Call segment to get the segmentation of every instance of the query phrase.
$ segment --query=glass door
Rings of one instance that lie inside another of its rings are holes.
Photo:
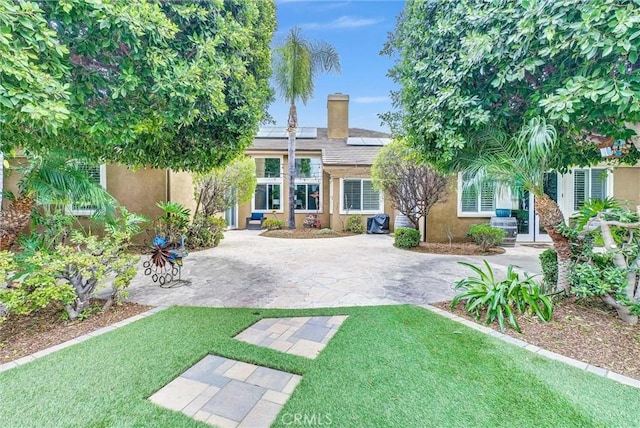
[[[514,211],[513,215],[517,220],[518,229],[517,242],[551,242],[550,238],[540,223],[539,218],[535,212],[535,197],[529,191],[521,190],[518,200],[518,209]],[[554,201],[558,202],[559,188],[559,181],[557,173],[549,173],[545,175],[545,180],[543,186],[545,194],[551,197]]]
[[[237,204],[225,210],[225,220],[227,224],[227,228],[230,229],[236,229],[238,226],[237,213],[238,209]]]

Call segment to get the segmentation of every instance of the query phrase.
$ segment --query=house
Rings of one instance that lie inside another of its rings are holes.
[[[365,222],[368,216],[380,213],[392,214],[391,202],[385,199],[382,193],[373,187],[371,179],[371,166],[382,146],[390,142],[389,134],[379,132],[348,127],[349,107],[349,96],[345,94],[330,94],[327,100],[327,128],[298,128],[296,142],[295,210],[297,227],[302,227],[306,217],[316,215],[322,226],[343,231],[348,215],[360,214]],[[225,216],[230,227],[245,228],[244,219],[254,212],[264,213],[266,218],[288,219],[289,184],[288,169],[288,135],[285,128],[261,128],[252,145],[247,149],[246,154],[254,159],[256,164],[257,186],[254,196],[250,202],[228,210]]]
[[[380,132],[348,128],[349,96],[341,94],[334,94],[327,97],[328,123],[327,128],[299,128],[298,133],[296,155],[296,226],[302,227],[306,216],[317,215],[321,226],[343,230],[348,214],[358,214],[365,217],[379,213],[392,213],[390,202],[385,200],[382,194],[372,186],[370,168],[379,150],[390,140],[388,135]],[[195,208],[194,190],[191,174],[184,172],[177,172],[166,169],[132,169],[118,164],[109,164],[98,166],[87,166],[88,173],[130,211],[142,214],[153,220],[162,212],[156,205],[158,201],[171,201],[178,202],[191,209]],[[245,219],[253,212],[262,212],[268,217],[275,217],[285,220],[287,216],[288,192],[287,162],[288,136],[284,128],[262,128],[246,153],[255,159],[258,184],[252,202],[231,208],[224,214],[230,228],[245,228]],[[5,174],[0,176],[0,188],[15,190],[19,177],[15,174]],[[74,213],[80,216],[91,215],[91,209],[74,209]],[[20,157],[11,162],[21,162]]]
[[[518,231],[517,242],[550,242],[551,240],[539,223],[539,219],[535,214],[535,197],[527,192],[512,198],[507,194],[497,194],[490,185],[475,191],[464,187],[463,183],[469,178],[459,174],[452,178],[454,189],[445,203],[435,205],[429,212],[427,229],[429,242],[447,242],[450,236],[453,240],[462,240],[472,224],[489,222],[491,217],[495,215],[495,208],[509,208],[518,223]],[[640,205],[640,168],[636,166],[622,166],[612,167],[604,164],[588,168],[573,168],[566,174],[549,173],[544,184],[545,193],[557,202],[566,220],[572,216],[586,200],[612,197],[625,202],[631,208]]]

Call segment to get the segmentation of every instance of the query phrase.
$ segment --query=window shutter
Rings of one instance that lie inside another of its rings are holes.
[[[101,172],[100,165],[78,164],[78,169],[85,172],[88,176],[91,181],[99,185],[101,184]],[[71,204],[71,209],[74,214],[79,215],[92,215],[95,211],[97,207],[94,205],[79,200]]]
[[[585,201],[586,200],[587,180],[586,170],[574,170],[574,202],[573,207],[575,211],[579,210]]]
[[[380,196],[378,191],[373,188],[372,181],[368,180],[362,180],[363,196],[363,210],[375,211],[380,209]]]
[[[590,199],[597,199],[604,200],[607,196],[606,192],[607,186],[607,179],[606,170],[602,169],[591,169],[590,194]]]
[[[481,185],[480,206],[480,211],[486,212],[487,211],[491,211],[491,212],[495,210],[495,186],[491,183],[485,183]]]
[[[344,210],[352,210],[361,211],[361,180],[343,180],[343,189],[344,197],[343,202],[344,206]]]
[[[478,212],[478,203],[477,192],[475,188],[471,187],[467,187],[466,184],[469,179],[468,174],[463,174],[461,178],[462,180],[462,189],[460,198],[460,202],[461,212]]]

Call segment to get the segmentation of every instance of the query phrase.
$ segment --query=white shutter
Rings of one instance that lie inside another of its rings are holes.
[[[480,204],[480,211],[486,212],[490,212],[495,211],[495,186],[491,183],[484,183],[481,185]]]
[[[586,199],[587,181],[587,175],[585,170],[574,170],[574,186],[573,209],[576,211],[580,209]]]
[[[595,199],[604,200],[607,196],[607,177],[606,170],[602,169],[591,169],[590,194],[590,199]]]
[[[370,211],[376,211],[380,209],[380,197],[379,192],[375,189],[373,187],[372,181],[368,180],[362,180],[362,184],[363,192],[362,190],[363,200],[362,209]]]
[[[461,175],[462,185],[461,184],[460,207],[460,212],[478,212],[478,203],[477,190],[476,188],[467,186],[466,182],[470,179],[467,173]]]
[[[343,196],[342,200],[343,206],[345,211],[361,211],[361,180],[343,180]]]

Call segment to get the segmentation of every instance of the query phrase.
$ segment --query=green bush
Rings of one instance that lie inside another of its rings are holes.
[[[507,235],[505,231],[499,228],[494,227],[487,223],[471,225],[467,234],[483,251],[487,251],[490,248],[499,245]]]
[[[283,220],[275,219],[265,219],[262,224],[262,227],[268,230],[277,230],[284,229],[285,227],[285,223]]]
[[[346,229],[351,232],[359,234],[364,233],[365,227],[363,220],[361,216],[357,214],[353,214],[348,217]]]
[[[225,219],[219,217],[209,216],[204,216],[203,214],[199,214],[194,217],[192,224],[189,227],[186,236],[186,246],[191,249],[216,247],[224,236],[224,232],[227,226]]]
[[[543,273],[543,281],[547,288],[551,290],[555,289],[557,285],[558,275],[557,254],[555,250],[550,248],[542,252],[539,257],[540,262]]]
[[[486,312],[485,323],[490,324],[497,320],[501,330],[505,330],[505,319],[516,331],[522,332],[514,315],[526,312],[534,313],[543,321],[549,321],[553,313],[553,307],[550,298],[542,293],[538,285],[528,276],[521,280],[518,273],[514,272],[512,264],[508,267],[506,280],[496,282],[493,272],[487,261],[483,260],[487,271],[468,263],[462,262],[458,263],[471,268],[479,277],[469,277],[459,281],[455,284],[455,288],[464,290],[453,298],[450,308],[454,309],[460,300],[466,300],[465,309],[479,319],[482,312]]]
[[[419,246],[420,240],[420,231],[416,229],[405,227],[400,227],[395,229],[394,234],[394,245],[399,248],[411,248]]]

